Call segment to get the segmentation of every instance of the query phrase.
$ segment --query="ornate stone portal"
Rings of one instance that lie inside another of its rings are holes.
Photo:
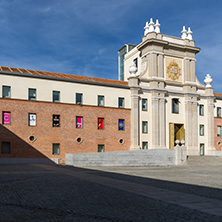
[[[187,32],[184,25],[181,38],[174,37],[163,35],[160,31],[160,25],[157,19],[155,25],[151,18],[150,23],[146,22],[144,29],[144,35],[141,43],[125,55],[124,67],[129,67],[136,58],[138,66],[135,73],[129,75],[126,68],[125,76],[125,80],[128,79],[131,90],[131,149],[142,149],[146,147],[142,144],[148,144],[149,149],[165,148],[168,149],[174,148],[175,144],[175,140],[186,141],[186,146],[188,149],[188,155],[200,155],[200,145],[204,145],[205,153],[210,155],[214,148],[214,140],[213,127],[214,123],[213,110],[214,97],[211,85],[212,79],[208,74],[205,80],[206,86],[202,85],[197,79],[195,71],[195,55],[201,50],[195,44],[192,38],[192,32],[189,26]],[[200,104],[205,111],[203,116],[199,114]],[[148,110],[143,109],[144,100],[147,104]],[[147,122],[148,128],[147,133],[143,128]]]

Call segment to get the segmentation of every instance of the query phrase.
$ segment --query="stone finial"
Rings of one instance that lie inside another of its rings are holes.
[[[144,28],[144,36],[146,36],[148,34],[149,30],[149,25],[147,21]]]
[[[179,147],[180,142],[181,141],[177,140],[175,142],[177,147],[178,145]]]
[[[160,33],[160,25],[158,20],[157,18],[156,23],[154,26],[155,26],[155,31],[156,33]]]
[[[154,23],[152,18],[150,18],[149,28],[149,32],[153,32],[154,30]]]
[[[184,146],[185,146],[185,140],[181,140],[181,145]]]
[[[181,32],[182,35],[181,36],[182,39],[187,39],[187,29],[186,31],[185,26],[183,26],[183,30]]]
[[[187,35],[187,39],[192,40],[192,33],[193,33],[190,28],[189,26],[188,28]]]
[[[137,68],[134,62],[133,63],[130,67],[129,69],[130,77],[136,77]]]
[[[204,80],[204,83],[207,85],[205,87],[207,88],[212,87],[211,84],[213,80],[212,79],[210,75],[208,74],[207,74]]]

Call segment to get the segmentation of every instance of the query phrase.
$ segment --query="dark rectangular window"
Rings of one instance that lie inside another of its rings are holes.
[[[60,91],[53,91],[53,102],[60,102]]]
[[[7,111],[3,111],[2,114],[2,124],[6,125],[10,125],[11,123],[11,113]]]
[[[142,99],[142,111],[147,111],[147,99]]]
[[[221,107],[217,107],[217,117],[221,117]]]
[[[123,119],[119,119],[118,125],[119,127],[118,126],[119,130],[122,130],[122,132],[125,128],[125,120]]]
[[[28,94],[29,100],[36,100],[36,89],[33,89],[29,88],[28,90]]]
[[[29,119],[28,124],[30,126],[36,126],[36,114],[34,113],[29,113],[28,116]]]
[[[84,102],[82,100],[83,94],[79,93],[76,93],[76,104],[81,104]]]
[[[142,133],[148,133],[148,122],[146,121],[142,121]]]
[[[99,95],[98,98],[98,106],[104,106],[104,96]]]
[[[105,149],[103,144],[99,144],[98,147],[98,152],[105,152]]]
[[[203,156],[205,152],[205,145],[206,144],[202,143],[200,145],[200,156]]]
[[[104,118],[98,118],[98,129],[104,129]]]
[[[52,154],[57,155],[61,154],[60,153],[60,144],[58,143],[53,143],[53,147]]]
[[[60,115],[53,115],[53,125],[51,126],[56,127],[60,127]]]
[[[200,125],[199,135],[202,136],[204,136],[204,125]]]
[[[118,100],[118,107],[120,108],[124,108],[125,106],[124,102],[124,98],[119,97]]]
[[[145,141],[145,143],[143,140],[142,145],[142,149],[148,149],[148,142]]]
[[[173,100],[172,98],[172,113],[174,113],[178,114],[179,112],[179,99],[174,98]]]
[[[204,105],[200,105],[199,108],[199,114],[200,116],[204,116]]]
[[[138,59],[136,57],[133,61],[136,67],[138,67]]]
[[[79,116],[77,116],[76,119],[76,128],[80,128],[79,129],[83,128],[83,117]]]
[[[0,153],[5,154],[10,154],[10,142],[2,142],[2,152]]]
[[[11,98],[11,87],[9,86],[3,86],[2,89],[2,97],[5,98]]]

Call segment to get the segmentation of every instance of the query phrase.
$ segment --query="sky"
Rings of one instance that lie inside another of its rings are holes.
[[[150,18],[159,19],[161,33],[172,36],[181,37],[181,32],[183,25],[191,27],[196,46],[202,48],[196,57],[196,73],[199,80],[202,84],[207,72],[211,75],[213,79],[212,85],[215,92],[222,92],[222,0],[216,0],[115,0],[0,0],[0,65],[14,67],[73,74],[112,79],[118,79],[118,51],[125,43],[139,44],[142,39],[145,24]]]

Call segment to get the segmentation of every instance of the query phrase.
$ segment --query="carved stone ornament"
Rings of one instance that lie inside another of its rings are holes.
[[[212,79],[210,75],[208,74],[207,74],[204,80],[205,85],[206,83],[206,88],[211,87],[211,84],[213,80]]]
[[[167,67],[167,74],[169,78],[173,80],[177,80],[181,75],[181,70],[178,64],[174,61],[170,63]]]
[[[149,61],[145,60],[141,63],[141,69],[140,76],[142,76],[146,73],[148,66],[148,62]]]

